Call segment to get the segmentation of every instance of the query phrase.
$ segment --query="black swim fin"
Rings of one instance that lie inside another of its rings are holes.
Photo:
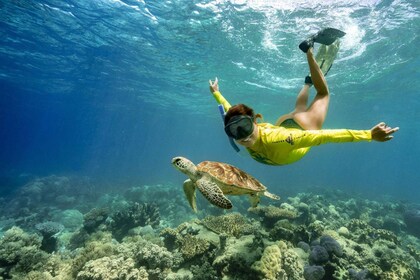
[[[313,41],[324,45],[330,45],[336,41],[336,39],[343,37],[346,33],[340,30],[333,28],[325,28],[323,29],[313,36]]]
[[[344,36],[346,33],[340,30],[333,28],[328,27],[321,30],[317,33],[311,36],[302,42],[300,43],[299,47],[302,51],[306,53],[309,48],[312,47],[314,43],[317,43],[325,45],[330,45],[336,41],[338,39]]]

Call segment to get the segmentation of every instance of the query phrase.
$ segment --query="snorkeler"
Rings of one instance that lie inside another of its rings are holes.
[[[330,94],[324,75],[329,69],[323,73],[313,54],[313,44],[317,41],[310,38],[298,45],[300,49],[306,53],[310,74],[305,79],[305,83],[299,94],[293,111],[280,117],[274,125],[269,123],[257,123],[257,119],[263,117],[259,114],[255,114],[253,109],[243,104],[231,105],[220,93],[217,77],[214,82],[210,80],[210,90],[217,102],[222,105],[226,113],[224,118],[225,132],[231,138],[235,139],[237,143],[245,147],[252,158],[261,163],[272,165],[284,165],[298,161],[309,151],[312,146],[329,143],[339,143],[375,140],[381,142],[388,141],[393,138],[392,133],[398,131],[398,127],[392,128],[381,122],[369,130],[332,129],[328,130],[322,128],[328,109]],[[309,89],[313,83],[317,93],[309,107],[308,105]]]

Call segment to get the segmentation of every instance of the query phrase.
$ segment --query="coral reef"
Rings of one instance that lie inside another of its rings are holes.
[[[129,279],[159,280],[268,279],[318,280],[322,279],[343,280],[415,280],[420,278],[420,243],[416,233],[417,213],[410,210],[419,208],[392,201],[374,201],[347,195],[341,192],[316,189],[317,193],[300,193],[278,206],[257,207],[247,211],[248,204],[239,199],[235,203],[239,212],[227,213],[206,203],[198,214],[191,213],[188,204],[178,203],[185,200],[182,191],[174,193],[174,185],[137,186],[130,188],[122,195],[120,190],[114,194],[109,192],[96,196],[90,195],[96,188],[87,181],[53,176],[36,180],[24,186],[18,193],[23,196],[6,201],[4,208],[14,209],[13,213],[7,209],[0,218],[1,235],[0,246],[0,279],[46,280]]]
[[[408,209],[404,214],[404,221],[407,226],[407,228],[409,231],[411,233],[419,238],[420,238],[420,209]]]
[[[211,243],[207,240],[196,237],[190,234],[186,234],[183,238],[180,238],[176,241],[179,243],[178,246],[180,248],[180,252],[185,260],[189,260],[201,255],[208,251],[210,247]]]
[[[304,278],[306,280],[320,280],[324,278],[325,272],[324,268],[321,266],[312,265],[308,266],[305,266],[304,269],[304,274],[303,272]]]
[[[82,269],[77,275],[76,280],[116,280],[123,279],[127,280],[148,279],[148,274],[146,270],[142,267],[136,269],[134,260],[130,258],[126,259],[122,257],[117,258],[104,257],[89,261],[84,265]]]
[[[258,279],[258,274],[252,267],[253,263],[260,260],[262,252],[262,248],[255,250],[253,247],[253,235],[244,235],[238,238],[233,237],[229,237],[227,241],[226,247],[222,254],[216,256],[211,265],[220,273],[218,274],[222,277],[229,278],[229,276],[234,276],[238,279]]]
[[[312,264],[320,265],[324,264],[329,261],[329,256],[328,252],[323,246],[317,245],[312,248],[312,249],[309,256],[309,262]]]
[[[297,279],[295,280],[303,279],[303,267],[296,252],[289,248],[287,244],[282,241],[280,241],[275,244],[266,247],[262,255],[261,259],[253,264],[253,269],[256,270],[262,279]]]
[[[333,254],[338,257],[340,257],[344,254],[343,253],[341,246],[336,240],[329,236],[325,235],[320,238],[320,245],[325,248],[329,255],[332,256]]]
[[[254,231],[254,227],[248,222],[246,218],[238,213],[231,213],[226,215],[218,216],[208,216],[202,220],[202,224],[207,228],[217,233],[224,233],[232,236],[239,237],[242,235],[251,233]]]
[[[282,266],[281,259],[282,257],[280,249],[278,245],[274,244],[266,247],[260,260],[253,264],[253,268],[260,274],[262,278],[267,279],[273,280],[284,277],[284,273],[282,270]]]
[[[38,224],[35,226],[42,236],[42,243],[40,248],[45,251],[49,253],[51,253],[55,251],[57,246],[57,239],[56,235],[61,232],[64,228],[62,224],[55,222],[48,221],[43,223]]]
[[[100,225],[102,225],[108,217],[110,211],[106,208],[94,208],[84,215],[84,219],[83,226],[84,230],[89,233],[92,233],[98,229]]]
[[[21,229],[17,227],[13,227],[6,231],[0,241],[0,267],[4,269],[2,273],[7,280],[12,275],[20,273],[27,273],[42,267],[48,258],[48,254],[41,250],[40,251],[41,244],[41,240],[37,234],[30,234],[26,233]]]
[[[83,221],[84,219],[83,214],[79,211],[75,209],[68,209],[63,211],[58,212],[53,215],[52,220],[63,225],[67,230],[74,231],[78,229],[83,225]]]
[[[249,212],[257,215],[261,217],[262,219],[263,224],[267,227],[272,227],[276,222],[276,221],[284,219],[296,219],[298,216],[298,212],[294,208],[287,204],[282,204],[282,207],[268,206],[261,206],[249,209]]]
[[[129,230],[135,227],[150,225],[153,227],[159,226],[160,218],[159,209],[156,204],[152,204],[144,203],[141,204],[136,202],[130,204],[123,210],[117,212],[112,215],[111,230],[116,239],[120,240],[127,235]]]

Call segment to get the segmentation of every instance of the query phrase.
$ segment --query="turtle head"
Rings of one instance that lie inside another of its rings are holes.
[[[174,167],[183,173],[189,176],[192,175],[194,175],[197,171],[197,169],[193,162],[192,162],[186,158],[182,157],[176,157],[172,159],[172,163]]]

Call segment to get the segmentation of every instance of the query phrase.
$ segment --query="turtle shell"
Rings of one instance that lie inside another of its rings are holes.
[[[203,161],[197,165],[198,170],[202,172],[206,173],[215,179],[228,186],[232,186],[252,191],[258,192],[266,190],[266,187],[262,184],[256,179],[247,173],[234,166],[224,163],[208,161]],[[234,191],[234,189],[231,190]]]

